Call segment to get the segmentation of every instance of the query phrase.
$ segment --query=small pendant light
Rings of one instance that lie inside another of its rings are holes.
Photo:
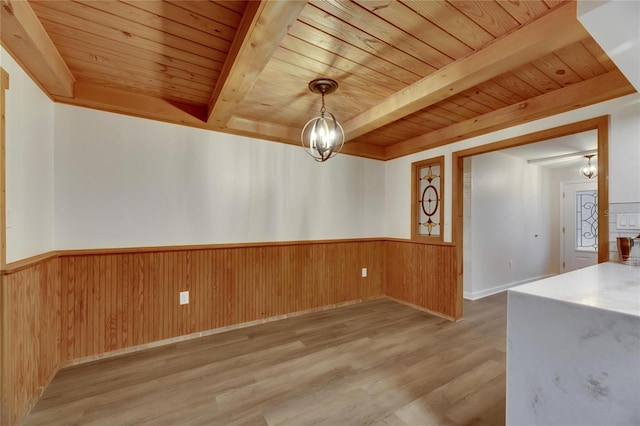
[[[317,94],[321,94],[322,98],[322,104],[319,115],[313,118],[307,122],[302,131],[301,137],[302,145],[310,156],[319,162],[323,162],[336,155],[342,148],[344,144],[344,131],[332,113],[326,111],[324,95],[334,92],[338,87],[338,83],[331,79],[322,78],[311,81],[308,86],[310,91]]]
[[[591,179],[597,177],[598,173],[596,164],[592,164],[591,159],[596,155],[594,154],[585,156],[587,159],[587,164],[580,167],[579,172],[580,176],[587,179]]]

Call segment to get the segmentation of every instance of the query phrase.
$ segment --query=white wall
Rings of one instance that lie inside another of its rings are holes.
[[[552,255],[553,246],[557,244],[557,235],[552,228],[550,196],[550,170],[528,164],[525,160],[499,152],[494,152],[471,157],[471,197],[470,206],[473,225],[464,238],[465,246],[471,243],[471,272],[465,269],[464,280],[465,297],[473,299],[491,294],[509,287],[556,273],[557,260]]]
[[[4,49],[0,47],[0,65],[9,73],[10,87],[6,92],[6,198],[7,220],[6,236],[7,250],[7,263],[53,250],[54,246],[54,221],[53,152],[54,104],[39,88]]]
[[[373,237],[382,236],[384,224],[384,162],[342,155],[323,164],[317,163],[299,147],[207,131],[60,104],[56,104],[55,191],[55,239],[57,248],[62,249],[302,240]]]
[[[410,238],[410,202],[411,184],[410,175],[411,163],[417,161],[441,155],[445,155],[445,198],[444,209],[445,220],[444,235],[445,241],[451,242],[451,198],[452,194],[451,177],[451,160],[453,152],[579,121],[604,115],[611,115],[609,149],[609,167],[610,203],[633,202],[640,201],[640,133],[640,94],[634,94],[510,128],[392,160],[385,162],[386,178],[385,182],[386,194],[386,236],[396,238]]]
[[[621,108],[611,115],[609,146],[609,203],[618,203],[640,202],[640,145],[640,95],[631,95],[636,99],[625,108]]]

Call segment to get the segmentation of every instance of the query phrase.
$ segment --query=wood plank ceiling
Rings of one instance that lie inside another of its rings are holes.
[[[55,101],[298,145],[300,131],[307,120],[319,112],[320,97],[307,91],[308,81],[322,76],[338,80],[339,91],[327,96],[327,107],[342,123],[348,138],[343,152],[372,158],[389,159],[627,94],[636,91],[576,19],[576,3],[549,0],[447,1],[402,0],[222,1],[185,1],[103,0],[85,1],[1,0],[2,43]]]

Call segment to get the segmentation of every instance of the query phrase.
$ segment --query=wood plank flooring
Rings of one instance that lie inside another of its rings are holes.
[[[380,299],[232,331],[124,356],[67,368],[60,371],[25,421],[25,425],[226,425],[504,425],[505,394],[506,292],[477,301],[465,301],[465,319],[455,324],[387,299]]]

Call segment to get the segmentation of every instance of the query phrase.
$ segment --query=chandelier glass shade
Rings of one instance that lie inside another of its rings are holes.
[[[584,157],[587,158],[587,164],[580,167],[579,172],[580,176],[587,179],[591,179],[597,177],[598,173],[597,166],[596,164],[592,164],[592,158],[596,155],[588,155]]]
[[[302,131],[301,138],[302,145],[307,153],[317,161],[323,162],[336,155],[342,148],[344,144],[344,132],[340,124],[332,113],[326,111],[324,95],[334,92],[339,85],[334,80],[321,78],[314,80],[309,83],[309,90],[314,93],[321,94],[322,98],[322,104],[319,115],[314,117],[306,123]]]

